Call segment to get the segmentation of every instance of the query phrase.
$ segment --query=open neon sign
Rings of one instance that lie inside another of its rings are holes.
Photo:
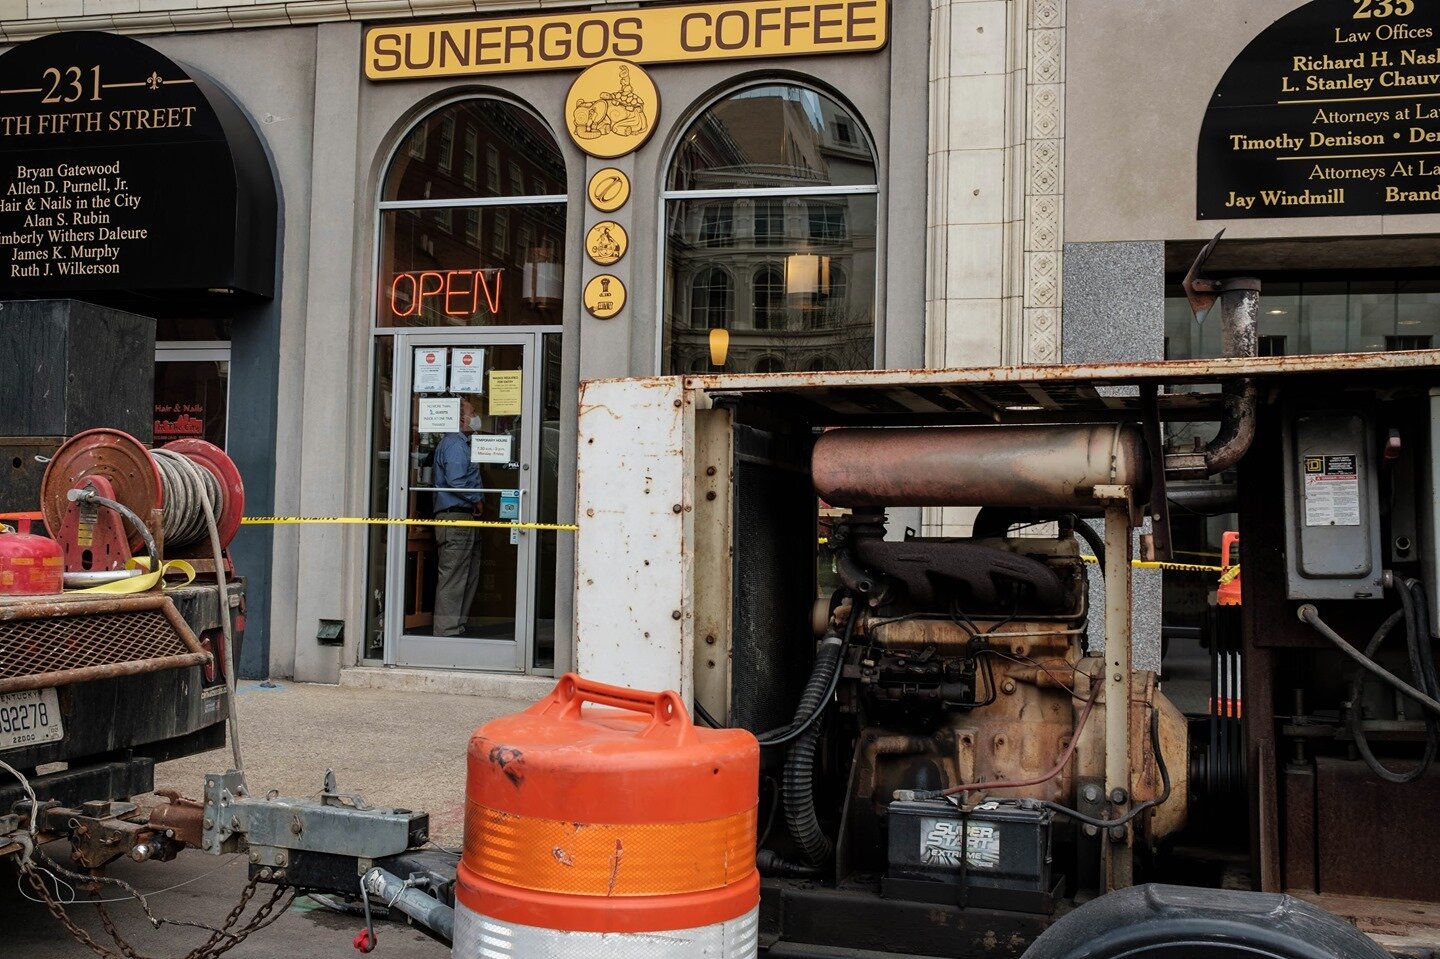
[[[477,315],[483,302],[491,315],[498,315],[500,311],[503,269],[404,272],[394,275],[389,290],[390,311],[397,317],[420,316],[425,310],[427,301],[434,303],[436,309],[448,316],[463,317]]]

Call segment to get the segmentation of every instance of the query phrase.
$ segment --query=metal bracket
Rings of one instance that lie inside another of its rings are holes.
[[[1140,385],[1140,403],[1142,410],[1144,436],[1149,455],[1151,479],[1148,509],[1152,527],[1153,558],[1163,562],[1172,560],[1172,549],[1162,433],[1158,410],[1158,388],[1153,382]]]
[[[1196,322],[1202,324],[1215,303],[1223,293],[1235,290],[1252,290],[1258,292],[1261,288],[1260,280],[1249,277],[1240,277],[1221,280],[1215,280],[1204,276],[1202,272],[1206,263],[1225,231],[1222,229],[1207,243],[1191,266],[1182,284]]]
[[[338,792],[333,772],[328,770],[319,800],[286,798],[272,791],[259,799],[249,796],[242,772],[233,771],[206,776],[202,845],[205,851],[215,853],[250,850],[251,863],[286,867],[296,851],[320,853],[363,859],[374,859],[397,854],[428,841],[428,814],[401,809],[378,808],[367,804],[360,794]]]

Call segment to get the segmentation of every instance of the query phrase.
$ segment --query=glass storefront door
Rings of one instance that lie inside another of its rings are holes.
[[[542,478],[538,334],[501,332],[438,334],[418,331],[395,333],[390,450],[400,454],[388,456],[390,516],[414,519],[534,521]],[[385,604],[386,661],[397,665],[523,672],[535,639],[536,537],[532,531],[491,527],[399,526],[386,539],[386,595],[402,600]]]

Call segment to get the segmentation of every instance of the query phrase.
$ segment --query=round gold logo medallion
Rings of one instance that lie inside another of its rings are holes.
[[[606,220],[596,224],[588,231],[586,239],[586,253],[592,261],[599,265],[607,266],[618,262],[625,254],[628,249],[628,235],[625,230],[617,221]]]
[[[588,312],[600,319],[608,319],[619,313],[626,301],[626,289],[622,282],[615,276],[608,274],[602,274],[591,279],[586,285],[583,292],[583,301]]]
[[[656,86],[643,68],[623,61],[614,60],[597,63],[583,71],[570,87],[566,102],[567,129],[578,147],[591,156],[608,159],[623,156],[640,148],[652,134],[659,114],[659,95]]]

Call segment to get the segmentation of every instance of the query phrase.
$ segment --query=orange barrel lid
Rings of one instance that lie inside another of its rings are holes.
[[[456,895],[469,909],[498,920],[574,930],[629,932],[690,928],[731,920],[756,907],[759,878],[754,866],[759,764],[759,744],[748,731],[696,729],[676,692],[643,692],[592,682],[567,673],[548,697],[522,712],[490,722],[474,733],[469,749],[464,848]]]
[[[678,694],[644,692],[593,682],[567,673],[548,696],[524,711],[486,723],[473,734],[468,751],[467,800],[490,810],[556,821],[616,824],[692,823],[727,817],[756,808],[758,794],[759,748],[755,737],[746,730],[695,728]],[[615,707],[607,710],[582,709],[586,704]]]

